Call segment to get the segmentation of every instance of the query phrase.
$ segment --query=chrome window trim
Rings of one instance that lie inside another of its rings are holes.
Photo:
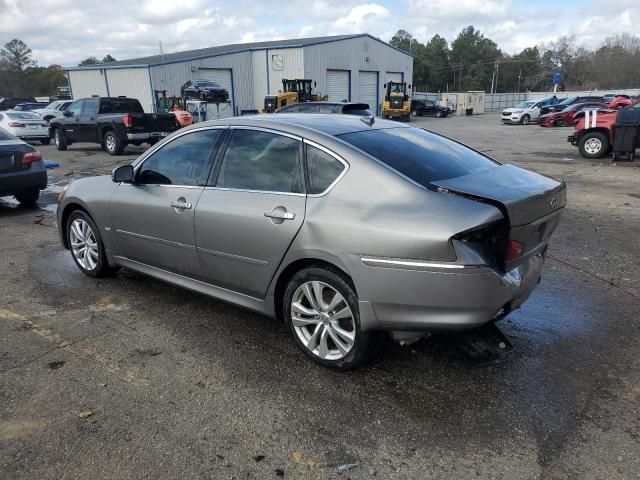
[[[336,184],[344,177],[350,168],[350,164],[340,156],[336,153],[326,147],[315,142],[307,139],[303,139],[303,143],[307,144],[324,152],[339,161],[345,167],[341,173],[334,180],[323,192],[316,194],[308,194],[308,197],[312,198],[316,198],[324,196],[331,191]],[[308,165],[306,165],[307,169],[307,175],[309,174],[308,169]]]
[[[226,187],[210,186],[206,186],[203,188],[207,189],[223,191],[229,191],[251,193],[257,193],[279,195],[295,196],[304,197],[308,195],[306,193],[286,192],[272,191],[248,189],[243,189]],[[229,126],[229,130],[245,130],[258,131],[286,137],[296,140],[302,143],[305,141],[302,137],[277,130],[268,128],[239,125],[233,125]],[[224,159],[224,155],[220,161],[220,169]],[[302,164],[304,163],[304,158],[303,155],[300,159]],[[226,149],[224,153],[226,157]],[[304,171],[304,165],[302,165]]]

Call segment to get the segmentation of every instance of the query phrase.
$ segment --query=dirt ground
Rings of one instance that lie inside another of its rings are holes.
[[[11,198],[0,199],[0,473],[1,479],[257,479],[274,478],[309,479],[607,479],[640,479],[640,163],[586,162],[565,139],[571,129],[544,129],[537,126],[502,126],[496,114],[468,118],[420,119],[414,123],[450,136],[497,158],[568,182],[568,205],[551,245],[543,280],[528,302],[499,324],[515,351],[489,366],[475,369],[456,347],[459,335],[436,335],[405,348],[389,342],[372,364],[351,373],[337,373],[314,365],[298,351],[282,323],[128,272],[97,281],[83,276],[60,245],[55,222],[56,192],[73,178],[108,173],[114,166],[135,158],[143,148],[128,149],[125,157],[110,157],[93,145],[74,145],[66,152],[57,152],[53,146],[39,146],[46,160],[61,164],[50,172],[50,185],[35,210],[19,208]],[[346,464],[358,465],[344,472],[338,468]]]

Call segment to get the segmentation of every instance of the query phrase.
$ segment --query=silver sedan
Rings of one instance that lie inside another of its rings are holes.
[[[124,267],[286,321],[298,346],[315,362],[337,369],[353,368],[366,360],[385,331],[398,341],[409,342],[436,330],[473,328],[504,317],[527,299],[540,280],[546,247],[565,204],[566,184],[514,166],[501,164],[449,138],[400,123],[347,116],[289,114],[253,116],[201,123],[178,131],[143,154],[132,164],[116,168],[111,176],[76,179],[62,195],[57,215],[62,242],[82,272],[94,278]]]

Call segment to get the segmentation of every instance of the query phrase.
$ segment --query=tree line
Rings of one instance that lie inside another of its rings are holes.
[[[487,92],[549,91],[553,89],[553,72],[560,72],[560,90],[608,90],[640,87],[640,37],[627,34],[618,35],[608,38],[595,49],[588,49],[578,44],[575,36],[563,36],[554,41],[526,48],[513,56],[502,51],[495,42],[470,25],[463,29],[450,44],[442,37],[436,34],[424,45],[405,30],[400,30],[390,39],[390,44],[414,55],[413,88],[419,91],[454,91],[483,90]]]
[[[13,39],[5,44],[0,50],[0,97],[24,97],[51,96],[57,94],[57,87],[67,85],[67,79],[61,66],[54,64],[44,67],[38,66],[37,61],[33,56],[33,52],[26,43],[18,39]],[[117,60],[110,55],[106,55],[102,60],[92,56],[80,62],[79,66],[86,66],[100,64],[111,63]]]

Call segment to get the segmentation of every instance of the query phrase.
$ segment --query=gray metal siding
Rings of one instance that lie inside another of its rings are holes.
[[[125,96],[138,99],[142,105],[145,112],[153,112],[154,108],[153,104],[154,100],[150,87],[149,71],[148,68],[131,68],[129,69],[110,69],[105,70],[110,96]]]
[[[282,90],[282,79],[287,79],[304,78],[304,61],[302,48],[291,48],[287,49],[267,49],[265,57],[268,62],[269,93],[275,93]]]
[[[264,98],[269,93],[268,90],[267,55],[267,51],[263,50],[252,51],[252,66],[253,84],[254,100],[253,109],[258,110],[264,107]]]
[[[231,69],[233,86],[233,102],[235,109],[234,114],[239,115],[241,110],[255,110],[252,67],[252,52],[238,53],[203,59],[186,62],[172,63],[161,66],[150,67],[153,89],[167,91],[167,96],[180,95],[180,87],[188,81],[198,79],[198,68],[216,68]]]
[[[71,89],[74,99],[77,99],[89,97],[93,95],[104,96],[108,96],[107,86],[103,69],[93,69],[89,70],[73,70],[68,72]]]
[[[359,71],[359,78],[358,93],[357,101],[369,104],[370,110],[377,114],[378,112],[378,90],[379,86],[378,77],[378,72],[371,72]]]
[[[350,100],[350,71],[334,70],[327,70],[326,74],[327,90],[328,100],[336,102],[346,101]]]
[[[402,72],[405,79],[411,79],[413,74],[413,58],[395,49],[366,36],[304,47],[305,78],[309,78],[317,82],[317,94],[327,94],[326,74],[327,70],[351,70],[351,99],[359,99],[359,71],[378,71],[378,99],[384,98],[383,80],[388,72]]]

